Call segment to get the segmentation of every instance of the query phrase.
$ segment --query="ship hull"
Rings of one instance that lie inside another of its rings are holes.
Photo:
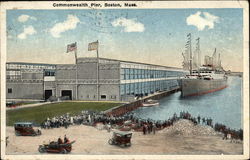
[[[221,79],[210,80],[198,79],[182,79],[181,86],[181,95],[182,97],[193,96],[197,96],[213,92],[221,90],[227,87],[227,79],[225,78]]]

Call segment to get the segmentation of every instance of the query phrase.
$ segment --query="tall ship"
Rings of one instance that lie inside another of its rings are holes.
[[[196,96],[205,94],[221,90],[227,87],[227,77],[225,73],[226,73],[221,65],[220,54],[216,54],[216,47],[213,54],[211,58],[210,56],[205,56],[203,65],[201,65],[200,58],[201,60],[200,43],[200,38],[195,39],[197,41],[195,50],[193,55],[192,51],[191,40],[191,35],[190,33],[187,35],[188,39],[185,47],[185,51],[186,52],[182,53],[184,59],[183,64],[183,69],[185,70],[189,70],[189,74],[182,78],[180,83],[181,89],[181,96],[183,97],[192,96]]]

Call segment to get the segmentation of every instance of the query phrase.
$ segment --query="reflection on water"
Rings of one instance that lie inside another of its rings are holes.
[[[192,116],[196,116],[200,115],[202,117],[212,118],[213,122],[217,122],[222,123],[232,128],[237,129],[243,128],[242,127],[242,78],[238,77],[229,77],[228,82],[228,87],[222,90],[204,95],[184,98],[180,97],[181,93],[177,92],[171,95],[160,100],[160,105],[153,107],[147,107],[149,108],[143,107],[138,109],[134,111],[135,116],[145,119],[149,118],[156,120],[165,120],[172,116],[175,113],[179,114],[182,111],[188,111]]]

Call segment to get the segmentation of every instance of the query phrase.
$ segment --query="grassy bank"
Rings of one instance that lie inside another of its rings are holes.
[[[66,113],[75,114],[80,113],[80,111],[85,110],[99,111],[103,111],[119,105],[121,104],[117,103],[97,102],[60,102],[62,103],[48,104],[43,105],[36,107],[24,108],[13,110],[7,110],[6,113],[6,122],[8,126],[10,126],[19,121],[28,121],[33,122],[37,124],[39,124],[43,121],[48,117],[52,117],[62,115]]]

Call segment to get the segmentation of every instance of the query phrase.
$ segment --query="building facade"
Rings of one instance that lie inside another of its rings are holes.
[[[105,101],[130,101],[139,96],[143,96],[154,93],[158,91],[167,91],[179,86],[177,80],[186,73],[182,70],[177,68],[148,64],[133,62],[116,60],[112,59],[99,58],[99,64],[97,58],[77,58],[77,64],[44,64],[22,63],[6,63],[7,79],[6,95],[7,99],[30,99],[45,100],[52,96],[53,97],[63,97],[67,96],[69,99],[76,100],[81,100],[94,101],[98,100]]]
[[[55,70],[56,66],[56,65],[41,64],[25,63],[7,63],[6,66],[6,95],[7,99],[43,99],[44,97],[44,93],[43,95],[44,89],[44,72],[47,70]]]

